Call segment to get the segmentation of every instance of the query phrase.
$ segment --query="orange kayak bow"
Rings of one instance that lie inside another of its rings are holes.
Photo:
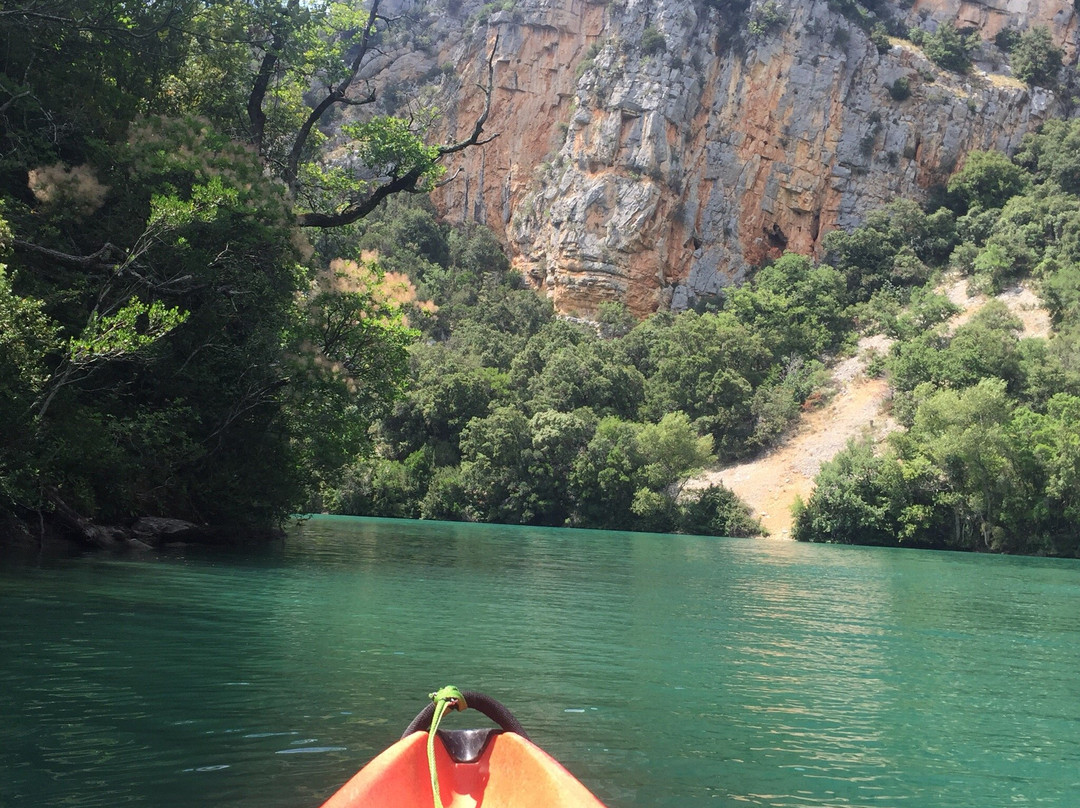
[[[436,730],[434,757],[441,808],[604,808],[603,804],[551,756],[531,742],[515,718],[500,703],[480,693],[464,691],[462,700],[500,725],[492,729]],[[420,727],[431,725],[436,705],[429,705],[408,727],[400,740],[373,759],[324,804],[322,808],[431,808],[435,805],[427,746],[429,731]]]

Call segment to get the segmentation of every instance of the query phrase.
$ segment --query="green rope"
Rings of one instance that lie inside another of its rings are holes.
[[[438,727],[446,711],[450,709],[463,710],[467,709],[467,703],[460,690],[453,686],[447,686],[429,695],[435,706],[427,741],[427,751],[434,803],[434,808],[442,808],[435,757],[435,748],[434,743]]]

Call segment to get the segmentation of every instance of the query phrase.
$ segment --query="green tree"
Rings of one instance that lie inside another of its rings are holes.
[[[375,99],[357,91],[356,79],[387,32],[379,0],[360,11],[339,3],[290,0],[211,4],[178,0],[132,7],[89,0],[16,0],[0,10],[0,191],[14,234],[4,295],[23,348],[33,352],[12,376],[22,420],[31,419],[19,467],[24,508],[46,508],[45,493],[99,519],[123,519],[134,513],[164,513],[205,521],[268,524],[303,506],[342,463],[369,449],[369,427],[403,386],[407,344],[416,337],[404,321],[409,309],[419,310],[414,285],[393,269],[352,261],[365,272],[343,272],[332,249],[344,240],[319,239],[315,255],[301,229],[353,224],[395,193],[429,188],[449,155],[484,141],[485,107],[466,136],[456,144],[429,146],[420,109],[409,119],[368,114]],[[437,268],[449,253],[418,215],[398,228]],[[330,129],[352,164],[340,171],[327,163]],[[353,125],[339,126],[335,113],[368,106]]]
[[[949,256],[955,240],[955,223],[950,211],[942,209],[928,215],[915,203],[909,200],[899,200],[886,207],[870,213],[863,225],[849,232],[835,230],[828,233],[824,241],[827,262],[845,277],[852,302],[864,302],[885,285],[905,286],[920,285],[927,279],[931,267],[940,266]],[[921,263],[921,267],[910,259],[912,255]]]
[[[525,451],[525,468],[523,478],[525,489],[522,521],[529,524],[560,526],[567,523],[572,517],[574,509],[570,478],[575,464],[596,431],[597,420],[591,410],[584,409],[571,412],[540,411],[531,417],[529,425],[531,444]]]
[[[889,335],[900,339],[911,340],[945,322],[960,311],[960,307],[951,302],[947,296],[938,293],[928,286],[912,289],[905,311],[895,318],[894,324],[885,330]]]
[[[380,429],[380,437],[395,458],[403,458],[427,444],[433,446],[437,465],[455,465],[460,459],[459,438],[466,425],[473,419],[487,416],[490,405],[497,400],[496,376],[471,359],[454,354],[442,346],[434,346],[424,352],[414,352],[412,384],[406,395],[398,401],[383,420]]]
[[[755,7],[751,13],[747,25],[747,30],[752,36],[759,37],[779,27],[786,21],[781,6],[774,0],[765,0],[765,2]]]
[[[641,456],[644,463],[644,474],[650,488],[660,491],[683,482],[687,476],[697,471],[715,459],[712,454],[713,440],[711,436],[700,436],[694,429],[688,416],[683,411],[666,413],[657,423],[643,425],[637,435]]]
[[[636,368],[619,363],[604,348],[604,344],[594,339],[562,348],[550,356],[540,372],[530,379],[528,388],[529,408],[533,411],[553,410],[568,412],[587,406],[600,415],[613,414],[628,420],[634,418],[643,399],[645,379]]]
[[[1015,157],[1016,162],[1033,173],[1039,182],[1052,181],[1068,194],[1080,194],[1080,120],[1051,119],[1045,122],[1037,133],[1031,133],[1025,136]]]
[[[796,540],[848,544],[889,545],[897,542],[888,517],[893,498],[883,478],[883,471],[890,463],[889,459],[875,455],[872,443],[865,441],[860,443],[853,442],[832,460],[824,464],[815,481],[814,494],[808,504],[797,507],[792,535]]]
[[[846,314],[847,294],[843,276],[831,267],[824,265],[814,266],[808,258],[788,252],[778,260],[762,268],[751,282],[733,290],[726,308],[734,312],[743,323],[768,340],[775,361],[788,357],[803,355],[815,356],[837,348],[852,325]]]
[[[606,529],[633,529],[636,520],[632,508],[639,486],[637,472],[644,463],[637,438],[641,426],[610,416],[601,420],[583,452],[575,459],[570,479],[571,491],[575,504],[574,525]]]
[[[387,30],[389,17],[380,11],[381,0],[372,0],[365,9],[330,1],[268,0],[255,3],[205,7],[188,28],[193,38],[183,70],[176,71],[169,86],[174,112],[204,111],[224,131],[250,142],[269,168],[283,181],[298,203],[298,223],[307,227],[336,227],[355,222],[372,212],[383,200],[397,193],[428,190],[441,174],[445,157],[486,141],[482,132],[490,110],[492,63],[488,65],[487,102],[468,137],[449,145],[429,145],[424,141],[423,114],[403,118],[380,114],[340,126],[350,167],[331,166],[325,158],[330,141],[321,130],[341,110],[374,104],[378,97],[371,91],[358,92],[358,78],[377,52]],[[210,103],[205,85],[208,75],[224,92]]]
[[[639,366],[646,378],[644,402],[641,411],[646,419],[657,421],[667,413],[682,411],[692,419],[701,431],[712,435],[719,455],[730,456],[741,452],[753,430],[751,407],[754,386],[764,380],[769,368],[770,353],[763,338],[741,323],[732,313],[724,311],[718,314],[685,313],[674,319],[656,318],[628,335],[632,351],[636,342],[646,342],[648,351],[639,358]]]
[[[943,474],[950,495],[943,500],[952,506],[955,516],[952,542],[957,546],[1000,549],[1007,535],[1006,526],[1010,509],[1027,489],[1025,479],[1018,472],[1018,464],[1008,432],[1013,407],[1001,379],[986,379],[963,391],[941,390],[919,407],[909,437]]]
[[[468,521],[467,489],[460,466],[446,466],[435,469],[427,490],[420,504],[420,518],[449,521]]]
[[[736,537],[747,537],[763,535],[764,529],[758,520],[754,518],[748,506],[725,486],[711,485],[698,491],[684,493],[678,504],[677,530],[681,533]]]
[[[979,42],[977,32],[961,32],[952,22],[944,22],[932,33],[925,35],[923,48],[927,56],[942,68],[958,73],[966,73],[971,67],[971,54]]]
[[[389,518],[416,518],[421,514],[420,500],[426,493],[425,481],[430,471],[430,454],[420,451],[403,462],[378,458],[367,458],[345,470],[333,499],[322,503],[325,507],[338,513]]]
[[[948,183],[948,191],[959,199],[965,210],[977,207],[982,209],[1001,208],[1013,197],[1024,192],[1028,186],[1028,176],[1021,167],[1013,163],[1006,155],[996,151],[974,151],[969,153],[965,159],[963,168],[951,177]]]
[[[527,401],[531,396],[529,389],[533,378],[541,373],[550,359],[559,352],[590,340],[591,334],[586,328],[579,324],[560,319],[555,319],[546,323],[532,335],[525,346],[512,361],[510,371],[511,386],[519,393],[522,400]]]
[[[49,375],[44,359],[56,347],[56,325],[43,313],[41,301],[16,295],[4,267],[0,263],[0,419],[5,425],[0,440],[0,508],[9,510],[34,504],[38,496],[35,465],[38,461],[34,437],[36,429],[34,414],[36,404],[41,401]],[[0,233],[5,229],[5,223],[0,218]]]
[[[685,413],[669,413],[656,424],[638,424],[611,417],[601,419],[587,445],[575,458],[570,477],[570,490],[576,505],[572,522],[577,525],[602,528],[659,531],[676,530],[678,489],[687,476],[711,461],[711,438],[699,436]]]
[[[1080,400],[1077,396],[1061,393],[1051,398],[1043,415],[1026,410],[1019,413],[1014,425],[1015,439],[1031,450],[1045,476],[1044,490],[1048,507],[1040,508],[1037,502],[1037,514],[1050,523],[1049,532],[1055,552],[1074,556],[1080,553],[1080,537],[1075,527],[1080,519]]]
[[[521,522],[525,505],[524,478],[525,454],[531,442],[527,417],[518,409],[511,407],[500,407],[484,418],[475,418],[466,425],[461,434],[461,446],[462,454],[461,477],[470,513],[479,521],[516,524]]]
[[[1058,73],[1061,69],[1063,53],[1061,49],[1054,46],[1050,31],[1045,26],[1035,26],[1022,33],[1011,51],[1010,60],[1014,76],[1029,84],[1047,87],[1052,87],[1056,82]]]
[[[185,32],[200,12],[201,3],[181,0],[124,7],[96,0],[11,0],[0,11],[0,103],[6,124],[0,132],[0,163],[7,172],[54,162],[61,156],[71,165],[82,165],[98,146],[122,139],[128,124],[139,112],[157,111],[153,104],[167,78],[183,65],[189,40]]]

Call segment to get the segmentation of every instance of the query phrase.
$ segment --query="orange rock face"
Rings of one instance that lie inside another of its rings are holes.
[[[559,312],[589,317],[603,301],[621,300],[639,315],[708,298],[785,250],[817,254],[828,230],[856,225],[867,212],[899,197],[918,197],[943,182],[971,149],[1015,149],[1023,135],[1061,108],[1050,91],[1027,87],[1008,76],[1007,57],[988,43],[976,54],[977,69],[965,76],[942,71],[911,43],[896,39],[888,52],[880,54],[862,29],[816,0],[785,4],[780,20],[758,36],[747,32],[746,18],[694,0],[519,0],[511,11],[493,12],[481,26],[464,14],[444,22],[437,59],[455,63],[463,81],[442,91],[446,139],[467,135],[483,106],[482,84],[488,54],[494,47],[495,87],[487,129],[496,139],[460,154],[450,169],[455,178],[433,194],[437,205],[450,220],[476,219],[490,225],[505,241],[515,267],[553,299]],[[906,19],[929,29],[943,20],[978,27],[988,40],[1004,26],[1047,25],[1075,61],[1076,14],[1070,2],[918,0]],[[910,96],[889,92],[897,80],[907,81]]]

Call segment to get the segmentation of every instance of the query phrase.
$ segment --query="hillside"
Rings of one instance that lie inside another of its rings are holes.
[[[838,362],[833,369],[832,383],[837,389],[824,406],[803,414],[783,443],[762,457],[709,470],[686,483],[685,490],[693,490],[719,483],[729,488],[751,507],[772,538],[789,538],[792,524],[791,509],[797,497],[808,500],[813,490],[815,478],[823,463],[831,459],[852,439],[869,434],[878,444],[898,426],[889,415],[887,406],[891,393],[887,381],[865,375],[866,362],[873,352],[887,350],[889,341],[882,337],[861,339],[856,356]],[[1024,323],[1024,337],[1047,337],[1051,329],[1048,315],[1029,285],[1018,285],[996,296]],[[953,278],[939,289],[963,310],[950,321],[953,328],[969,320],[989,299],[984,295],[968,296],[966,278]]]

